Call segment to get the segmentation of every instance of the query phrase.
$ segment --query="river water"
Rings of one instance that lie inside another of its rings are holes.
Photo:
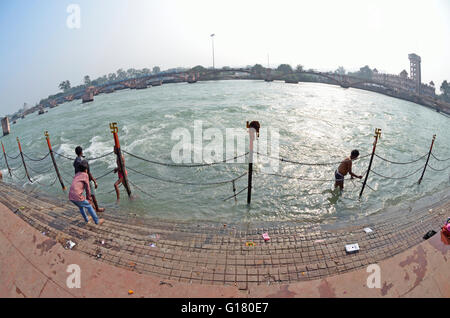
[[[335,162],[344,159],[354,149],[358,149],[362,156],[371,153],[375,128],[382,128],[382,136],[377,147],[377,154],[392,161],[403,162],[412,161],[428,153],[433,134],[437,135],[433,153],[442,160],[450,157],[450,130],[449,119],[425,107],[409,102],[366,91],[316,83],[287,84],[279,82],[246,81],[242,80],[171,84],[140,90],[127,90],[96,96],[94,102],[82,105],[80,100],[63,104],[43,115],[32,114],[12,125],[10,135],[2,138],[9,156],[13,158],[18,154],[16,137],[20,137],[24,153],[33,158],[42,158],[48,151],[43,131],[48,130],[55,151],[69,157],[75,157],[74,148],[81,144],[87,157],[97,157],[112,151],[114,143],[109,127],[109,122],[117,122],[122,149],[153,161],[173,163],[171,153],[179,141],[172,138],[174,131],[183,127],[194,135],[194,121],[201,121],[204,129],[217,128],[225,135],[226,129],[233,128],[246,136],[245,121],[258,120],[263,128],[276,129],[279,133],[279,156],[293,161],[313,163]],[[413,205],[419,202],[434,203],[448,194],[450,188],[449,169],[439,172],[428,169],[420,187],[417,183],[427,158],[408,165],[396,165],[383,161],[376,157],[373,164],[374,171],[385,176],[400,177],[419,171],[406,179],[386,179],[371,173],[362,200],[358,200],[361,184],[353,180],[346,181],[344,194],[339,198],[331,193],[334,181],[307,181],[264,174],[266,163],[257,161],[255,165],[254,184],[251,208],[246,205],[247,192],[243,191],[236,200],[223,201],[233,194],[232,184],[203,186],[168,183],[146,177],[128,169],[129,180],[140,189],[132,186],[136,199],[130,202],[123,187],[120,208],[136,214],[171,220],[237,222],[244,220],[259,222],[326,223],[355,220],[370,215],[378,215]],[[150,164],[125,154],[126,165],[132,169],[157,178],[195,183],[205,183],[232,179],[247,171],[248,163],[231,163],[209,167],[183,168]],[[28,188],[36,187],[55,196],[66,198],[58,182],[51,186],[45,186],[56,179],[48,156],[42,162],[28,161],[31,176],[41,184],[25,182],[23,168],[14,171],[15,177],[8,178],[3,157],[0,162],[5,180]],[[333,179],[337,165],[323,166],[307,166],[279,162],[277,174],[293,177],[324,180]],[[117,175],[111,174],[99,180],[98,201],[108,209],[116,206],[115,193],[111,193]],[[90,162],[93,174],[98,177],[115,168],[115,159],[113,155]],[[73,175],[72,162],[57,155],[57,161],[67,184]],[[370,161],[367,157],[354,162],[353,172],[363,175]],[[434,169],[442,169],[450,165],[450,161],[440,162],[431,157],[430,164]],[[236,181],[236,192],[247,187],[247,176]],[[20,158],[8,160],[13,168],[20,164]],[[225,150],[221,160],[227,158]]]

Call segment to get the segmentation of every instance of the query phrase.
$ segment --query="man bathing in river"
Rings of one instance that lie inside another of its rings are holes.
[[[87,222],[89,222],[88,216],[84,210],[85,208],[88,211],[95,223],[95,224],[99,225],[103,224],[104,220],[97,217],[96,213],[91,205],[88,200],[92,199],[91,198],[91,193],[89,183],[89,177],[87,173],[88,165],[87,161],[83,160],[78,166],[79,171],[74,177],[70,188],[69,195],[69,200],[78,207],[83,218]],[[82,194],[86,191],[86,197]]]
[[[114,173],[118,173],[118,179],[115,183],[114,185],[117,197],[117,203],[121,202],[120,201],[120,196],[119,185],[122,184],[123,184],[124,179],[124,175],[128,175],[127,174],[127,172],[125,169],[125,174],[123,172],[119,161],[118,152],[116,147],[114,147],[114,153],[116,154],[117,158],[116,160],[117,168],[114,169]],[[123,155],[121,155],[122,163],[125,164],[125,161]]]
[[[92,175],[89,168],[89,164],[87,168],[87,173],[89,177],[89,181],[92,199],[90,203],[93,205],[97,213],[102,212],[106,211],[105,210],[104,208],[99,208],[94,189],[98,189],[98,185],[95,179]],[[80,170],[80,165],[83,160],[84,157],[82,148],[79,145],[75,150],[77,157],[74,162],[73,165],[75,169],[75,174],[77,174]]]
[[[359,155],[359,151],[357,150],[353,150],[350,157],[348,157],[343,161],[341,163],[338,168],[335,172],[335,190],[338,186],[342,192],[344,185],[344,179],[348,172],[350,174],[352,178],[357,178],[362,179],[362,176],[355,175],[352,171],[352,161],[357,159]]]

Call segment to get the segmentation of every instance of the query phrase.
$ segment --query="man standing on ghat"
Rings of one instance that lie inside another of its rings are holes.
[[[87,168],[87,172],[89,179],[89,183],[91,192],[92,204],[94,207],[97,213],[102,212],[106,211],[105,210],[104,208],[99,208],[96,198],[94,189],[98,189],[98,185],[95,179],[92,175],[89,168],[89,164]],[[75,169],[75,174],[76,174],[81,171],[80,166],[81,163],[84,159],[83,150],[79,145],[75,150],[77,157],[74,162],[73,165]]]
[[[69,192],[69,200],[78,207],[83,218],[88,224],[89,220],[85,210],[86,209],[91,216],[95,224],[100,225],[104,224],[104,219],[99,219],[91,205],[88,200],[91,199],[91,195],[89,183],[89,178],[87,172],[88,164],[86,160],[83,160],[79,165],[79,171],[73,179]],[[84,197],[84,191],[87,194]]]

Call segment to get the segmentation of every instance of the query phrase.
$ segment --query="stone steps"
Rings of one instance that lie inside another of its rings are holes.
[[[302,227],[281,228],[270,231],[271,241],[264,244],[261,234],[269,229],[260,228],[243,231],[216,224],[199,225],[166,223],[149,219],[132,218],[113,212],[104,214],[105,222],[101,227],[85,223],[76,207],[70,203],[56,202],[36,194],[30,195],[16,188],[0,183],[0,201],[14,211],[19,207],[23,207],[16,214],[46,235],[59,241],[63,244],[70,239],[76,243],[75,249],[99,260],[126,269],[154,275],[164,278],[210,284],[265,283],[298,281],[328,276],[356,269],[381,260],[401,252],[421,241],[426,228],[430,226],[438,226],[443,217],[424,212],[415,218],[399,218],[396,223],[389,220],[372,225],[373,234],[365,234],[360,227],[330,232],[316,230],[313,234],[306,233]],[[346,256],[343,245],[357,242],[361,247],[360,253]],[[252,247],[244,246],[249,240],[257,244]],[[149,236],[153,234],[160,234],[159,241]],[[155,243],[157,247],[150,247],[150,243]]]

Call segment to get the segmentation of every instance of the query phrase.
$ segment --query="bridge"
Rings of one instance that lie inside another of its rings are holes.
[[[286,80],[291,77],[296,77],[300,78],[306,75],[322,78],[325,83],[338,85],[345,88],[351,87],[355,87],[359,88],[363,85],[374,85],[388,89],[392,89],[382,83],[367,79],[358,78],[353,76],[338,74],[329,72],[307,71],[295,71],[291,73],[276,74],[271,75],[272,72],[266,73],[256,73],[252,68],[231,68],[227,69],[216,69],[190,70],[178,72],[162,73],[148,75],[131,79],[120,80],[97,87],[99,93],[107,91],[112,87],[121,85],[125,88],[143,88],[151,84],[152,81],[163,81],[163,79],[172,79],[176,81],[180,81],[192,83],[202,80],[206,80],[221,76],[225,76],[226,74],[247,73],[252,79],[270,80]]]
[[[247,79],[271,81],[285,81],[286,83],[313,82],[318,82],[327,84],[338,85],[344,88],[355,88],[367,90],[410,101],[430,107],[440,112],[450,114],[450,104],[439,101],[438,99],[416,94],[408,90],[397,87],[390,86],[382,82],[369,79],[360,78],[346,74],[340,74],[329,72],[321,72],[313,70],[307,70],[295,71],[288,73],[281,73],[271,69],[265,69],[265,72],[257,72],[252,68],[205,69],[205,68],[196,67],[192,69],[184,71],[178,71],[154,74],[128,79],[120,80],[97,86],[93,90],[93,94],[97,95],[101,93],[111,93],[116,90],[129,88],[132,89],[144,89],[148,87],[161,85],[167,83],[175,83],[180,82],[195,83],[199,81],[218,80],[226,78],[230,76],[237,79]],[[80,98],[83,94],[66,97],[62,102]]]

